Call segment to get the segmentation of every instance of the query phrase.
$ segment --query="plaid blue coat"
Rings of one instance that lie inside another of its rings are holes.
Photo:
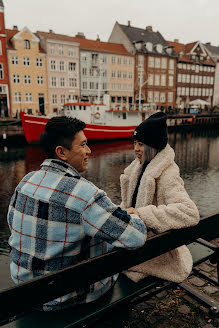
[[[10,268],[13,281],[17,284],[31,279],[78,263],[90,257],[94,257],[110,251],[116,246],[132,250],[142,246],[146,239],[146,228],[143,222],[135,215],[129,215],[113,204],[107,196],[105,192],[99,189],[93,184],[79,175],[73,167],[60,160],[50,159],[43,162],[40,170],[27,174],[18,185],[11,199],[8,212],[8,222],[11,232],[9,243],[11,247],[11,261]],[[81,288],[44,305],[44,310],[53,310],[71,306],[75,304],[90,302],[98,298],[108,290],[114,283],[118,276],[117,274],[91,285],[87,290]]]

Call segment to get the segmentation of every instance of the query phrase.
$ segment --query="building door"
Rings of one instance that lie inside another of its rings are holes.
[[[0,95],[0,117],[8,117],[8,113],[7,100],[7,96],[3,95]]]
[[[39,94],[39,110],[42,115],[45,115],[45,106],[44,95],[43,94]]]

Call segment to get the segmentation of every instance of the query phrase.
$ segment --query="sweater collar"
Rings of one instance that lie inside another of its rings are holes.
[[[41,165],[41,168],[44,169],[52,168],[56,170],[60,171],[64,173],[70,174],[72,176],[80,176],[79,172],[73,167],[69,164],[61,160],[55,159],[45,159]]]

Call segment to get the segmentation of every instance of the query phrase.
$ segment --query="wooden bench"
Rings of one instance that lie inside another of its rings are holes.
[[[103,278],[160,255],[184,244],[188,245],[193,257],[194,266],[195,266],[209,259],[217,264],[217,269],[219,272],[219,255],[218,248],[207,241],[219,237],[219,213],[202,219],[197,226],[171,231],[150,238],[142,248],[134,251],[119,250],[115,250],[110,253],[94,258],[88,260],[81,263],[46,276],[38,278],[15,287],[5,290],[0,293],[0,326],[17,319],[16,327],[34,328],[39,327],[41,328],[50,326],[54,327],[77,327],[96,319],[104,313],[123,303],[127,302],[137,296],[147,292],[148,298],[155,294],[154,287],[160,286],[159,291],[174,283],[168,283],[160,279],[150,276],[146,278],[138,283],[133,282],[125,276],[121,274],[113,289],[101,298],[93,303],[78,306],[67,310],[52,312],[44,312],[36,311],[36,308],[40,306],[44,303],[69,292],[80,286],[85,286],[95,282]]]

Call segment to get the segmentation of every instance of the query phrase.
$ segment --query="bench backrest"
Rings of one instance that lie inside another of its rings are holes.
[[[43,277],[38,278],[15,287],[5,290],[0,293],[0,324],[7,315],[12,317],[26,312],[30,312],[35,307],[46,302],[53,300],[53,299],[68,293],[81,286],[87,286],[101,279],[153,258],[182,245],[191,243],[198,238],[210,240],[219,237],[219,214],[215,214],[201,219],[198,225],[192,227],[170,231],[153,237],[147,240],[146,244],[140,249],[129,251],[123,249],[115,250],[111,252],[95,258],[89,259],[78,264]]]

